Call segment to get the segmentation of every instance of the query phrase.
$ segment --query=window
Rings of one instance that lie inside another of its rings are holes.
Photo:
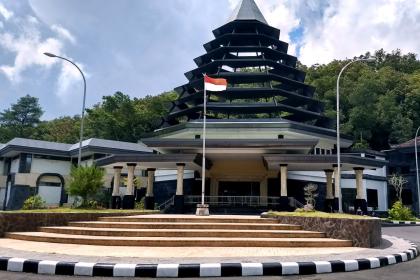
[[[331,154],[331,150],[326,150],[326,154],[329,155]]]
[[[316,148],[315,153],[316,154],[320,154],[320,148]]]
[[[200,139],[201,137],[201,135],[195,135],[195,139]]]
[[[32,160],[32,156],[31,154],[27,154],[23,153],[20,155],[19,168],[18,172],[21,173],[30,173]]]
[[[325,149],[321,149],[321,154],[324,155],[326,154],[326,150]]]
[[[278,139],[284,139],[284,135],[279,134],[278,137]]]

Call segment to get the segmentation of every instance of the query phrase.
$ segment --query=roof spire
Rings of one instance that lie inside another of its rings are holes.
[[[239,20],[256,20],[266,24],[268,24],[260,10],[254,1],[255,0],[241,0],[240,2],[228,20],[230,23],[230,21]]]

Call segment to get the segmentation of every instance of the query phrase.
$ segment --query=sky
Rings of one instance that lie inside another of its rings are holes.
[[[205,53],[203,44],[213,39],[212,30],[224,24],[240,0],[94,0],[0,0],[0,112],[26,94],[38,97],[45,112],[42,118],[46,120],[65,115],[80,114],[83,89],[83,84],[80,75],[73,66],[60,60],[44,56],[42,52],[49,52],[69,58],[81,67],[87,78],[87,107],[100,102],[102,97],[120,91],[133,97],[155,95],[188,82],[183,74],[195,68],[194,58]],[[289,43],[289,54],[297,56],[302,63],[309,65],[327,63],[335,59],[349,58],[382,48],[389,52],[398,48],[404,53],[420,53],[420,0],[255,0],[269,24],[281,30],[280,39]]]

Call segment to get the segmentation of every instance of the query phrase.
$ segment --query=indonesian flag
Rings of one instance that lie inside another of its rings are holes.
[[[212,91],[223,91],[227,89],[227,80],[222,78],[212,78],[206,75],[204,75],[204,78],[205,90]]]

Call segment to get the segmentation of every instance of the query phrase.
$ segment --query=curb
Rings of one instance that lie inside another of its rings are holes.
[[[383,223],[387,224],[402,225],[420,225],[420,222],[410,221],[387,221]]]
[[[307,262],[283,262],[261,263],[214,263],[192,264],[123,264],[103,263],[69,262],[16,258],[0,257],[0,270],[14,272],[22,272],[49,275],[82,276],[127,277],[149,277],[153,278],[170,277],[178,278],[195,277],[220,277],[243,276],[269,276],[302,275],[355,271],[378,268],[415,259],[419,254],[419,250],[417,246],[410,242],[411,248],[401,253],[380,257],[350,260],[319,261]]]

